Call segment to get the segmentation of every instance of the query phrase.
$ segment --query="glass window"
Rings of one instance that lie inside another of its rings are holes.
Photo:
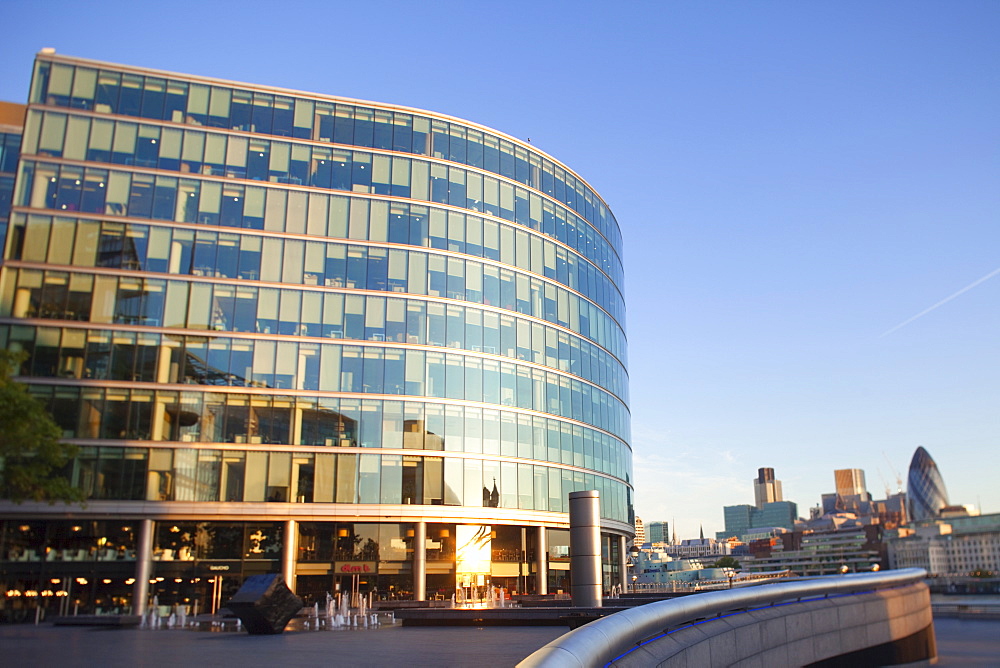
[[[403,456],[402,484],[402,495],[403,503],[423,503],[423,459],[419,457],[404,456]]]
[[[254,93],[251,127],[250,131],[265,134],[272,134],[272,114],[274,102],[274,96],[263,93]]]
[[[358,455],[354,454],[339,454],[337,457],[337,468],[336,503],[357,503],[358,464]]]
[[[166,82],[166,91],[164,101],[162,118],[177,123],[184,122],[184,111],[187,105],[188,85],[186,82],[175,81],[171,80]]]
[[[226,128],[230,127],[230,106],[232,98],[232,89],[214,86],[211,88],[208,109],[208,113],[205,124],[212,127]]]
[[[39,141],[38,151],[40,155],[51,156],[58,157],[62,155],[63,145],[66,129],[67,116],[63,114],[45,113]]]

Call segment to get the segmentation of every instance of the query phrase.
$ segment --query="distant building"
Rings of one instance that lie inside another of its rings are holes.
[[[858,495],[822,494],[822,510],[816,509],[811,521],[825,521],[831,516],[845,513],[854,516],[862,525],[879,524],[890,530],[906,523],[908,518],[906,499],[906,494],[901,492],[882,500],[871,500],[870,494]]]
[[[755,504],[758,509],[763,509],[764,505],[769,503],[782,501],[782,493],[781,482],[775,479],[774,468],[759,468],[758,475],[753,481]]]
[[[726,579],[726,574],[722,569],[706,568],[709,564],[699,559],[679,559],[661,549],[644,549],[636,555],[633,573],[636,577],[635,584],[648,586],[653,585],[689,583],[697,582],[701,580],[711,580]]]
[[[931,577],[982,576],[1000,574],[1000,513],[975,516],[958,516],[945,519],[929,519],[915,522],[900,531],[898,536],[887,540],[889,568],[924,568]]]
[[[665,547],[666,552],[676,559],[685,559],[706,558],[706,562],[713,562],[722,556],[730,555],[732,551],[730,541],[711,538],[683,539],[679,544],[670,544]]]
[[[652,543],[667,543],[670,541],[668,521],[658,521],[654,522],[649,522],[646,533],[647,540]]]
[[[856,495],[870,498],[867,491],[864,471],[860,469],[842,469],[834,471],[836,487],[836,493],[841,496],[849,496]]]
[[[770,550],[762,542],[755,542],[753,547],[756,557],[752,562],[741,562],[744,568],[752,572],[763,572],[779,570],[790,570],[799,575],[829,575],[846,572],[865,572],[880,569],[883,561],[882,528],[876,525],[871,526],[854,527],[832,531],[797,531],[784,534],[771,541]]]
[[[725,531],[717,533],[717,538],[725,538],[735,536],[747,541],[747,536],[765,528],[769,530],[774,527],[780,527],[790,530],[794,529],[797,516],[797,505],[790,501],[778,501],[764,504],[763,508],[756,508],[747,504],[723,507],[724,513]]]
[[[646,530],[643,521],[639,516],[635,516],[635,521],[634,525],[635,529],[634,545],[642,545],[646,543]]]
[[[910,520],[921,520],[935,517],[942,508],[949,505],[947,491],[942,477],[935,462],[923,447],[918,447],[911,461],[908,474],[907,493],[909,501]]]

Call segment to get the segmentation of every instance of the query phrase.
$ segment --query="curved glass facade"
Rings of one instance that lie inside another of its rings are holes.
[[[471,123],[416,110],[43,55],[36,61],[0,281],[0,344],[28,355],[21,375],[81,450],[68,473],[100,509],[102,500],[133,501],[155,518],[183,501],[189,536],[256,514],[292,523],[262,532],[300,549],[285,572],[307,583],[318,560],[373,563],[373,583],[421,595],[412,534],[429,531],[427,548],[449,563],[424,575],[431,585],[478,581],[462,562],[460,534],[484,525],[494,539],[492,581],[539,572],[537,585],[519,584],[521,592],[559,586],[567,493],[597,488],[607,532],[606,584],[620,579],[621,538],[631,533],[631,461],[620,231],[604,201],[569,169],[527,144]],[[191,556],[207,540],[171,543],[170,530],[152,549]],[[367,549],[344,551],[336,539],[349,536]],[[328,534],[331,555],[317,557]]]
[[[949,505],[947,493],[943,479],[934,461],[926,450],[922,446],[917,448],[911,461],[908,473],[907,492],[911,521],[933,518],[937,516],[941,508]]]

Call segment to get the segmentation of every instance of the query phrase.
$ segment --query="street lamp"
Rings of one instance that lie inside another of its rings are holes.
[[[637,558],[640,552],[639,548],[633,544],[629,550],[629,557],[626,563],[627,567],[634,569],[636,565]],[[635,593],[635,584],[638,577],[634,570],[631,577],[632,583],[632,592]]]

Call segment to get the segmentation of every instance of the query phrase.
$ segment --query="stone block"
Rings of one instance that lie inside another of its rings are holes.
[[[889,618],[888,604],[882,598],[876,598],[866,602],[865,608],[866,610],[865,615],[867,620],[871,623],[875,623]]]
[[[761,639],[761,629],[759,625],[755,623],[750,623],[742,626],[736,629],[736,642],[743,656],[754,655],[762,651],[764,646]]]
[[[781,618],[776,618],[762,622],[760,626],[761,632],[761,640],[764,648],[782,646],[787,642],[788,638],[785,619]]]
[[[617,668],[642,668],[657,665],[664,659],[658,655],[656,643],[649,643],[641,647],[636,648],[624,656],[609,664]]]
[[[712,666],[710,646],[708,642],[703,641],[692,644],[684,653],[686,656],[687,664],[690,668],[708,666]]]
[[[837,606],[838,621],[840,628],[863,625],[869,621],[867,615],[868,609],[864,601],[859,601]]]
[[[642,668],[649,666],[658,665],[664,661],[668,660],[678,654],[683,654],[685,646],[674,639],[672,635],[667,635],[645,644],[631,652],[621,659],[612,664],[617,667]]]
[[[693,645],[702,642],[712,634],[705,628],[711,624],[711,621],[707,624],[700,624],[682,629],[671,634],[671,637],[677,642],[685,646]]]
[[[680,652],[657,664],[649,664],[652,665],[657,665],[661,668],[689,668],[689,665],[687,659],[687,652]],[[692,665],[690,668],[699,668],[699,667]]]
[[[711,662],[709,665],[716,666],[728,666],[736,662],[743,654],[737,644],[737,636],[735,630],[730,630],[726,632],[717,634],[705,641],[710,650]]]
[[[758,655],[753,655],[740,660],[733,664],[732,668],[771,668],[771,666],[764,664],[760,656]]]
[[[893,639],[892,636],[890,624],[888,620],[870,622],[863,628],[866,634],[868,646],[874,646],[889,642]]]
[[[818,660],[830,658],[865,647],[866,636],[853,634],[849,631],[835,631],[819,634],[813,638],[813,651]]]
[[[834,603],[823,608],[813,610],[809,613],[813,630],[817,634],[823,634],[841,628],[837,607]]]
[[[789,614],[785,618],[785,624],[788,642],[792,642],[801,639],[810,637],[814,634],[810,613],[804,613],[797,612]]]
[[[770,648],[763,652],[759,655],[762,665],[770,667],[781,667],[793,665],[804,665],[801,663],[791,663],[789,660],[788,650],[786,645],[782,644]]]
[[[815,662],[818,659],[812,638],[808,638],[790,642],[784,646],[787,652],[787,659],[786,663],[781,665],[802,666]]]

